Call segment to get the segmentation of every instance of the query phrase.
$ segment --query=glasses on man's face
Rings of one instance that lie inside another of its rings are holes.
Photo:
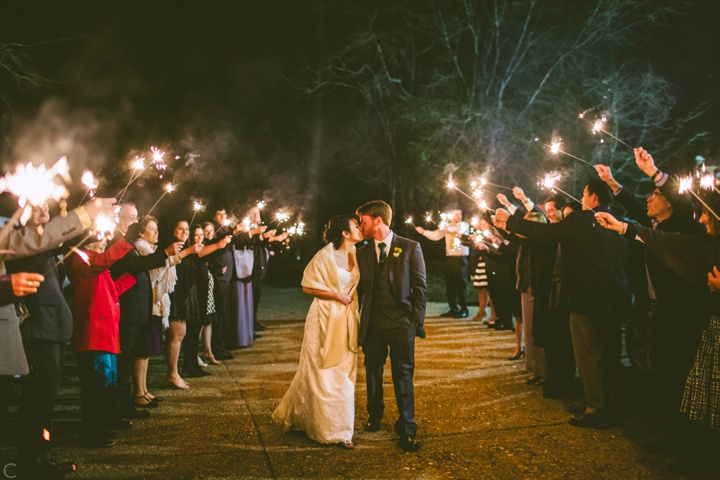
[[[119,217],[128,219],[132,221],[137,221],[139,220],[139,216],[137,215],[119,215]]]
[[[654,197],[664,197],[664,195],[659,191],[655,191],[650,194]]]

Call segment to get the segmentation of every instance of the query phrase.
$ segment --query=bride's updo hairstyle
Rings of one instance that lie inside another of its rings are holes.
[[[323,240],[327,243],[332,242],[334,249],[338,250],[344,241],[343,232],[350,232],[350,221],[353,220],[359,224],[359,220],[357,216],[353,214],[343,214],[341,215],[336,215],[331,218],[323,234]]]

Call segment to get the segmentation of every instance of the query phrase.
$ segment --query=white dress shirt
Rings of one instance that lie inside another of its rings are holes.
[[[379,264],[380,260],[380,249],[379,244],[383,243],[383,244],[387,245],[385,247],[386,258],[391,255],[390,249],[393,237],[393,233],[391,229],[388,235],[382,240],[374,240],[376,257]]]
[[[469,235],[470,231],[470,227],[468,223],[461,220],[457,225],[449,225],[441,229],[431,231],[425,230],[424,236],[431,240],[441,240],[444,236],[446,245],[446,256],[469,256],[469,248],[460,244],[460,239],[455,236],[456,234]]]

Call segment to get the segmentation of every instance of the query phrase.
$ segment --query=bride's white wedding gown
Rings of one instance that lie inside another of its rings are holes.
[[[357,354],[349,350],[339,365],[327,368],[321,368],[320,350],[321,350],[319,311],[326,303],[315,298],[307,315],[298,369],[287,392],[273,414],[273,418],[278,422],[283,424],[284,431],[291,430],[305,431],[308,437],[318,442],[328,444],[352,441],[354,429],[355,403],[355,389],[357,370]],[[343,292],[348,293],[353,284],[357,284],[359,270],[356,265],[351,272],[337,266],[339,279]]]

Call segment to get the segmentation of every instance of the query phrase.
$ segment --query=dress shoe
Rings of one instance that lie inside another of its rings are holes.
[[[399,444],[402,449],[408,452],[416,452],[420,450],[421,444],[420,442],[416,441],[414,437],[410,436],[406,436],[400,438]]]
[[[264,324],[260,323],[256,323],[254,326],[254,331],[257,332],[263,331],[267,330],[267,328]]]
[[[525,356],[525,354],[524,350],[522,350],[516,355],[512,356],[507,359],[510,361],[512,361],[520,359],[520,358]]]
[[[615,425],[605,416],[584,414],[580,416],[575,416],[570,419],[568,423],[573,426],[582,428],[599,429],[606,429],[610,428]]]
[[[462,318],[467,318],[469,317],[469,313],[467,309],[461,311],[455,315],[454,316],[453,318],[459,319]]]
[[[583,415],[585,412],[585,406],[580,404],[573,404],[565,406],[565,410],[566,412],[577,415]]]
[[[253,340],[255,340],[263,337],[261,336],[263,335],[260,335],[256,333],[255,332],[253,336]]]
[[[83,447],[88,448],[106,448],[114,446],[117,442],[115,440],[99,435],[93,435],[91,436],[87,436],[81,437],[80,442]]]
[[[376,432],[380,430],[380,424],[379,422],[375,422],[369,421],[364,424],[364,430],[370,432]]]
[[[444,313],[440,315],[440,317],[447,318],[455,317],[459,312],[457,311],[450,310],[450,311]]]

